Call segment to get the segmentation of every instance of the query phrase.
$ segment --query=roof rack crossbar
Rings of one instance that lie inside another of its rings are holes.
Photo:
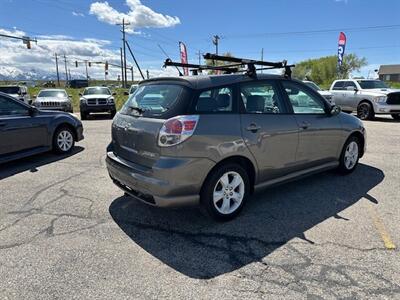
[[[190,68],[193,75],[197,75],[198,71],[207,70],[223,71],[229,74],[231,73],[244,72],[251,77],[255,77],[258,70],[280,69],[284,69],[284,76],[287,78],[291,78],[292,70],[290,69],[296,65],[288,65],[286,59],[281,62],[273,62],[263,61],[241,58],[226,56],[222,56],[210,53],[207,53],[202,56],[207,60],[220,61],[231,63],[221,66],[217,66],[194,64],[182,63],[178,62],[174,62],[170,59],[165,59],[164,67],[171,66],[179,67]],[[262,66],[262,68],[256,68],[256,66]],[[247,69],[243,69],[244,66]]]

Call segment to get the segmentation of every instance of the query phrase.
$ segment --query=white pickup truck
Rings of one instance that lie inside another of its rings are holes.
[[[363,120],[369,120],[374,118],[375,114],[390,114],[395,120],[400,120],[400,90],[396,89],[391,89],[382,81],[378,80],[356,79],[347,79],[345,80],[337,80],[333,82],[330,88],[335,104],[341,107],[343,111],[351,112],[356,111],[359,118]]]

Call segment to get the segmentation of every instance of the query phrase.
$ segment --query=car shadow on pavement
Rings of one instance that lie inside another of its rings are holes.
[[[17,174],[28,170],[33,173],[38,171],[39,167],[58,161],[77,154],[83,151],[85,149],[80,146],[75,146],[71,152],[67,154],[55,154],[51,152],[41,153],[43,154],[38,154],[24,158],[9,162],[0,165],[0,180]]]
[[[114,200],[108,209],[114,220],[130,239],[149,253],[172,268],[192,278],[209,279],[233,271],[253,262],[258,262],[292,239],[298,237],[312,244],[313,242],[305,238],[304,232],[331,217],[348,221],[340,213],[364,197],[371,202],[378,203],[368,192],[383,181],[384,174],[381,170],[361,163],[353,174],[344,177],[332,172],[327,172],[266,190],[251,197],[239,217],[232,221],[224,223],[213,222],[196,208],[168,209],[154,208],[141,203],[129,197],[122,196]]]

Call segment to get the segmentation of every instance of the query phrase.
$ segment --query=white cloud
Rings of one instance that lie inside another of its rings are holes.
[[[6,38],[0,38],[0,75],[10,74],[26,74],[33,71],[42,74],[51,74],[55,77],[55,53],[59,54],[59,68],[62,80],[65,73],[63,54],[67,55],[68,63],[72,75],[84,75],[85,71],[84,64],[79,64],[78,68],[75,67],[75,60],[81,61],[88,60],[92,62],[99,61],[103,62],[107,61],[111,63],[119,65],[120,61],[120,57],[119,48],[114,50],[109,48],[111,42],[107,40],[91,38],[86,38],[81,40],[77,40],[70,36],[58,35],[49,35],[45,36],[38,36],[38,44],[32,43],[32,49],[27,49],[25,45],[19,40],[14,40]],[[152,67],[141,60],[141,66],[145,71],[148,67],[151,76],[167,76],[176,75],[174,71],[169,69],[165,70],[161,68],[162,61],[160,58],[159,67]],[[99,65],[93,64],[89,69],[89,75],[93,78],[100,79],[104,79],[104,65]],[[8,31],[0,28],[0,33],[17,36],[23,36],[27,33],[18,30]],[[120,69],[115,67],[110,67],[108,79],[116,79],[120,73]],[[141,78],[135,67],[134,75],[136,79]],[[128,64],[131,65],[131,63],[128,56]],[[157,65],[157,61],[151,63]]]
[[[72,15],[76,17],[85,17],[85,15],[83,13],[79,12],[72,11]]]
[[[113,8],[107,1],[103,2],[95,2],[90,5],[90,13],[96,16],[101,21],[110,24],[116,24],[122,22],[122,19],[130,23],[126,32],[135,33],[137,28],[144,28],[155,27],[159,28],[166,27],[171,27],[180,24],[180,18],[162,14],[154,11],[150,8],[142,4],[140,0],[126,0],[126,4],[131,9],[126,13],[120,12]]]

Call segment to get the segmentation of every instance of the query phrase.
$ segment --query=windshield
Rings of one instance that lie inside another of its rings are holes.
[[[389,87],[382,81],[378,80],[360,80],[358,82],[362,89],[385,89]]]
[[[305,84],[311,88],[312,88],[317,91],[320,91],[321,89],[318,85],[313,82],[304,82]]]
[[[163,85],[149,85],[139,86],[134,93],[130,95],[127,101],[123,107],[120,113],[127,114],[132,114],[136,115],[142,112],[148,116],[155,115],[159,115],[165,112],[172,107],[179,97],[184,87],[178,85],[168,84]]]
[[[111,95],[111,93],[109,89],[104,87],[97,87],[95,88],[89,88],[85,89],[83,96],[84,95]]]
[[[49,91],[44,90],[39,93],[37,97],[51,97],[62,98],[66,98],[67,96],[66,92],[64,91]]]
[[[19,94],[20,92],[20,88],[17,86],[2,86],[4,87],[0,87],[0,92],[2,92],[8,94]]]

